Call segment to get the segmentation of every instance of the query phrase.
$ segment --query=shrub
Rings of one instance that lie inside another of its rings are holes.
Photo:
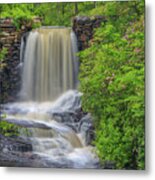
[[[117,20],[109,20],[108,24],[103,24],[100,28],[96,29],[93,41],[89,48],[79,53],[81,63],[79,80],[80,78],[80,89],[84,94],[82,101],[82,105],[84,110],[93,114],[96,130],[96,138],[94,143],[97,148],[97,152],[103,165],[107,161],[114,161],[117,169],[144,169],[144,126],[145,122],[144,117],[144,14],[144,10],[139,3],[143,4],[143,1],[136,4],[135,3],[128,5]],[[133,16],[127,17],[129,11],[134,12]],[[121,24],[126,21],[126,24]],[[115,7],[115,9],[119,7]]]

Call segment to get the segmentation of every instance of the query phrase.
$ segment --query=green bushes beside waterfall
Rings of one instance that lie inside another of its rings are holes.
[[[84,94],[82,98],[82,105],[85,112],[90,112],[94,118],[94,120],[96,131],[96,137],[94,144],[97,148],[97,152],[103,164],[109,161],[115,163],[117,169],[144,169],[144,130],[145,126],[144,119],[144,8],[144,4],[143,0],[138,2],[114,3],[108,3],[104,10],[107,12],[108,22],[95,30],[94,38],[91,40],[89,48],[79,53],[81,63],[80,70],[80,89]]]

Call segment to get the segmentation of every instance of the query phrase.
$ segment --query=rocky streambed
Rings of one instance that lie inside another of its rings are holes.
[[[94,137],[94,130],[90,114],[82,112],[80,98],[82,94],[77,91],[70,90],[61,96],[53,103],[49,102],[39,103],[30,102],[26,102],[12,103],[3,105],[3,108],[2,112],[7,114],[7,118],[4,120],[9,122],[28,129],[29,132],[27,136],[21,129],[20,137],[8,137],[0,136],[1,141],[0,142],[0,165],[3,166],[35,167],[70,168],[99,168],[99,161],[94,148],[91,144]]]

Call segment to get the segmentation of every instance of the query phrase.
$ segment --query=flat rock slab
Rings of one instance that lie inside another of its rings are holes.
[[[48,129],[52,129],[52,127],[44,123],[37,121],[25,120],[21,119],[23,120],[8,118],[7,118],[2,121],[8,121],[6,122],[11,123],[22,127],[29,128],[37,128]]]
[[[11,151],[18,152],[31,152],[33,150],[31,142],[23,138],[19,137],[6,137],[2,135],[0,135],[0,152],[7,152]]]

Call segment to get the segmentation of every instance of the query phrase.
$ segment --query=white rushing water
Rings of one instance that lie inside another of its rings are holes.
[[[30,32],[25,43],[23,38],[21,45],[21,63],[23,63],[22,88],[20,93],[21,101],[4,105],[4,111],[7,115],[8,120],[17,124],[22,125],[28,128],[30,134],[27,138],[32,142],[33,148],[33,153],[35,153],[41,157],[44,164],[43,167],[53,167],[54,162],[54,167],[83,168],[97,168],[98,158],[97,158],[93,147],[87,144],[87,137],[90,126],[89,119],[83,121],[83,117],[78,117],[78,112],[80,113],[81,104],[80,99],[82,94],[76,90],[77,83],[78,63],[76,55],[77,49],[77,44],[75,34],[68,28],[42,28]],[[21,136],[25,136],[25,133],[21,132]]]
[[[61,96],[54,102],[44,102],[40,103],[36,102],[24,102],[12,103],[4,105],[4,111],[7,115],[7,119],[12,121],[16,124],[23,124],[23,127],[30,127],[28,129],[30,134],[28,138],[32,143],[33,147],[33,152],[41,157],[44,163],[44,167],[51,167],[51,163],[55,163],[55,167],[70,168],[97,168],[98,159],[96,155],[92,146],[86,144],[86,138],[87,138],[85,130],[89,130],[89,126],[85,122],[80,119],[77,122],[74,116],[76,112],[81,106],[80,101],[81,93],[75,90],[69,90]],[[21,134],[24,138],[25,135],[25,131],[24,134],[21,130]]]
[[[25,51],[24,56],[24,63],[22,79],[22,84],[21,97],[23,100],[38,101],[45,101],[54,100],[61,94],[66,91],[70,89],[75,89],[77,84],[78,62],[76,56],[77,49],[76,42],[76,38],[73,32],[68,28],[54,28],[50,29],[50,28],[45,29],[41,28],[30,32],[30,33],[27,39]],[[24,45],[22,41],[21,46],[23,50]],[[22,50],[21,51],[21,58],[22,56]]]

